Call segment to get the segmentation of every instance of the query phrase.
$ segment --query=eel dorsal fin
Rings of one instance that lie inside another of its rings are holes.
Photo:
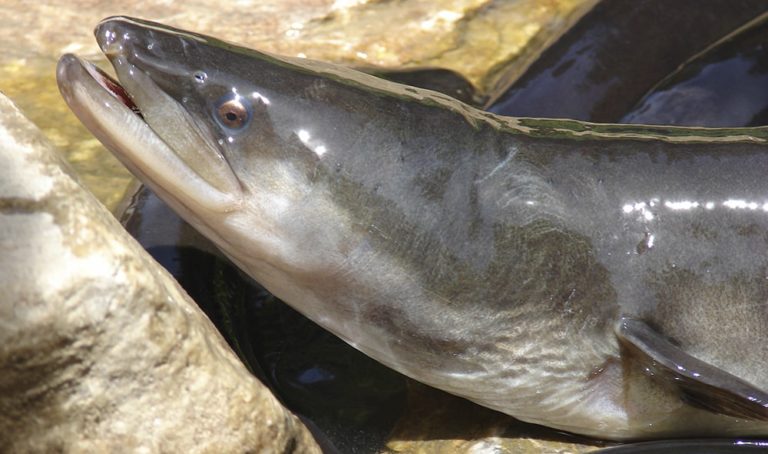
[[[768,420],[768,393],[741,379],[713,365],[689,355],[641,320],[623,317],[617,331],[617,335],[620,341],[629,351],[633,360],[637,361],[657,379],[663,381],[680,392],[682,398],[691,405],[713,412],[740,418]]]

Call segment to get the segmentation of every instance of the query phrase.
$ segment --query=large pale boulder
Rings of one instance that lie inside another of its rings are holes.
[[[247,372],[203,313],[176,284],[122,229],[110,213],[77,183],[62,160],[36,128],[20,114],[6,97],[0,94],[0,452],[320,452],[309,433],[297,418],[286,411],[265,387]]]

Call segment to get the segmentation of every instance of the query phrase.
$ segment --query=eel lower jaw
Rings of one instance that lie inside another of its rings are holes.
[[[72,54],[65,54],[60,58],[57,68],[57,82],[62,95],[70,108],[85,126],[133,173],[154,190],[180,203],[193,212],[229,212],[237,210],[242,205],[243,191],[234,173],[223,163],[219,164],[218,174],[207,178],[195,170],[194,166],[187,162],[190,156],[182,156],[171,148],[149,125],[127,91],[117,82],[90,63]]]

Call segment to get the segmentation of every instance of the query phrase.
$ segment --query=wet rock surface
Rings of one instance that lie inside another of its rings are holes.
[[[35,127],[3,96],[0,100],[0,317],[0,452],[320,452],[309,433],[236,358],[211,323],[171,277],[149,257],[143,249],[127,235],[110,213],[78,184],[59,155]]]

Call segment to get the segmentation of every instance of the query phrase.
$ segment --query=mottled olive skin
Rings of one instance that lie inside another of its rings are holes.
[[[235,263],[283,300],[372,357],[416,379],[528,421],[600,437],[621,439],[678,435],[768,434],[767,422],[742,420],[689,406],[670,385],[648,375],[619,344],[615,332],[621,316],[643,320],[687,352],[767,390],[768,200],[768,131],[686,129],[599,125],[560,120],[511,119],[484,113],[439,94],[386,82],[349,70],[315,62],[274,57],[154,24],[116,17],[101,23],[96,34],[115,67],[121,82],[131,94],[145,89],[131,75],[140,70],[187,112],[236,176],[242,196],[236,206],[216,213],[193,205],[166,187],[165,176],[153,177],[137,164],[137,173],[192,225],[211,238]],[[241,128],[229,129],[215,116],[221,100],[233,93],[247,97],[250,116]],[[164,131],[156,113],[169,100],[151,101],[136,102],[154,131]],[[162,137],[173,148],[173,137]]]

